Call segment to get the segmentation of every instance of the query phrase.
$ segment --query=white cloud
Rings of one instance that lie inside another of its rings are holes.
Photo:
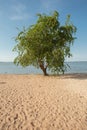
[[[4,11],[0,10],[0,16],[3,16],[3,12]]]
[[[60,0],[41,0],[41,1],[43,8],[49,11],[51,9],[55,9],[55,6],[58,4],[60,4]]]
[[[21,20],[26,19],[30,17],[27,12],[26,10],[26,6],[21,3],[16,3],[16,4],[12,6],[12,15],[10,17],[11,20]]]
[[[14,15],[10,17],[12,21],[13,20],[21,20],[29,18],[28,17],[28,15],[27,14],[24,14],[20,15]]]
[[[22,12],[20,11],[25,11],[26,7],[25,5],[21,3],[18,3],[12,7],[15,12],[20,14]]]

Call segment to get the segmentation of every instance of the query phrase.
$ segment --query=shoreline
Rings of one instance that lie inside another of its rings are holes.
[[[82,77],[82,78],[87,76],[87,73],[72,73],[58,74],[49,74],[49,72],[47,76],[44,76],[44,74],[38,74],[40,73],[36,74],[35,73],[29,74],[15,74],[9,73],[11,74],[7,73],[4,73],[6,74],[0,74],[1,77],[2,75],[5,76],[11,76],[9,75],[16,76],[37,76],[50,77],[70,77],[70,78],[74,77],[72,78],[76,77],[74,78],[79,77],[77,78],[81,77]]]

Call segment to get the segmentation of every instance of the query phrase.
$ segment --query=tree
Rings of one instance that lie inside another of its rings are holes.
[[[26,66],[32,65],[36,67],[40,67],[44,74],[45,75],[47,75],[47,68],[52,71],[59,73],[64,72],[67,67],[67,66],[65,63],[65,58],[71,56],[70,49],[71,46],[74,41],[75,37],[73,36],[76,31],[76,27],[70,22],[70,15],[67,15],[65,25],[60,25],[59,18],[59,13],[56,11],[54,11],[54,13],[52,15],[38,14],[38,19],[36,23],[28,28],[29,29],[22,29],[24,30],[20,32],[16,38],[17,45],[14,47],[13,51],[17,51],[18,52],[18,56],[14,59],[14,63],[18,65],[20,64],[21,65],[25,67]]]

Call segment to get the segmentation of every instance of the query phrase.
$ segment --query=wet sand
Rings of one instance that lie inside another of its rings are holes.
[[[87,75],[85,74],[76,74],[60,76],[50,76],[46,77],[42,75],[9,75],[5,74],[7,75],[0,75],[0,130],[87,130]]]

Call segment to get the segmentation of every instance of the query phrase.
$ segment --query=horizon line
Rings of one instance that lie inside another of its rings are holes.
[[[87,60],[73,60],[71,61],[64,61],[67,62],[87,62]],[[5,62],[5,63],[8,62],[15,62],[13,61],[0,61],[0,63]]]

